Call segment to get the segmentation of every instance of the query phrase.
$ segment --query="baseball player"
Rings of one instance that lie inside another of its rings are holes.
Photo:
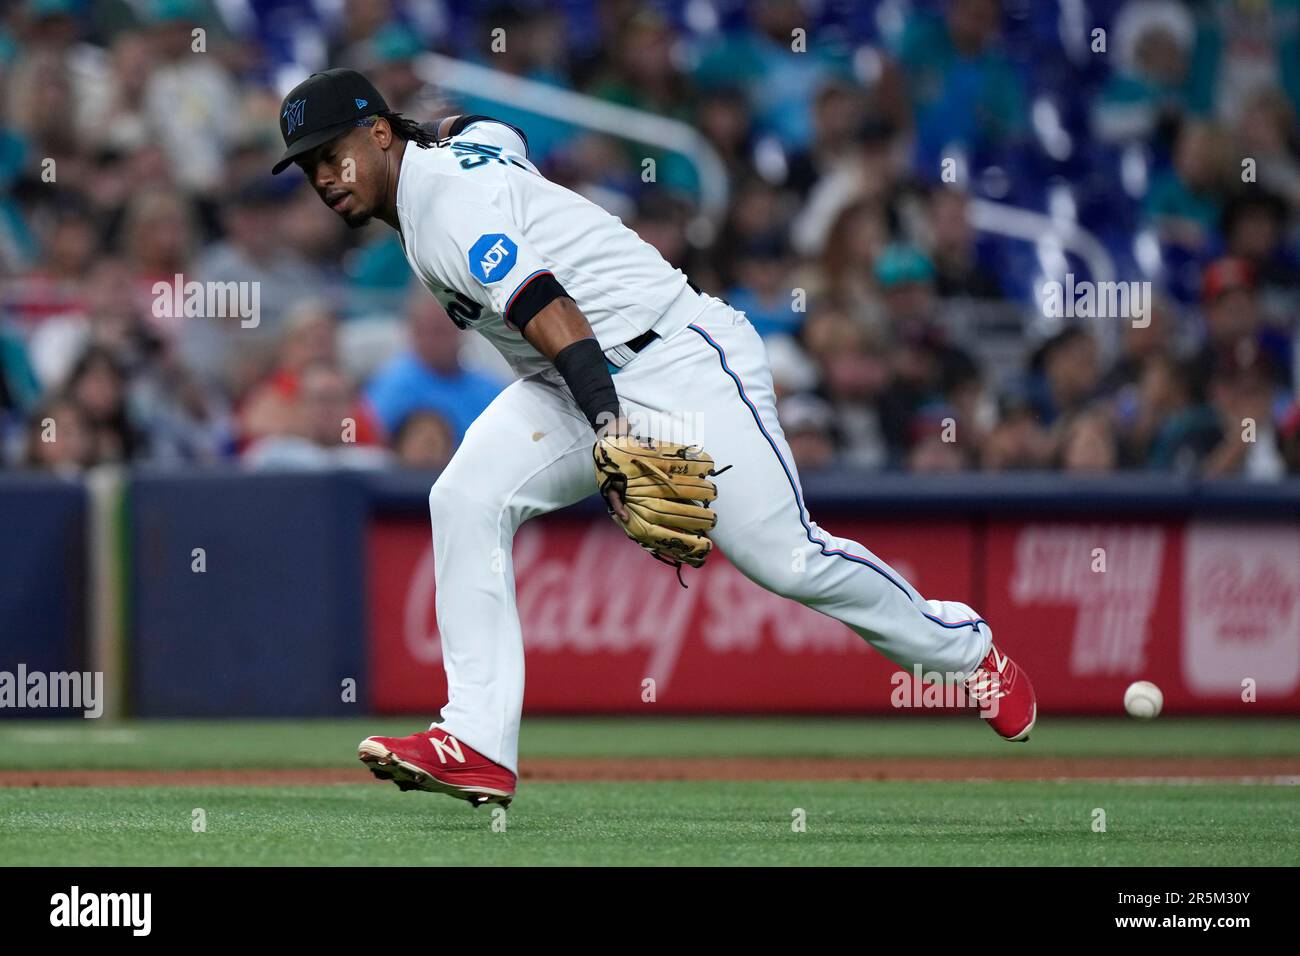
[[[924,599],[905,579],[859,543],[833,536],[811,520],[779,421],[764,344],[744,315],[697,289],[636,234],[596,205],[543,177],[529,160],[526,135],[510,125],[481,116],[450,117],[431,130],[390,111],[378,91],[358,72],[338,69],[313,75],[286,95],[280,112],[285,151],[273,172],[297,163],[323,201],[353,228],[377,218],[397,230],[411,268],[460,328],[475,330],[498,348],[518,377],[478,418],[429,494],[436,568],[436,609],[450,694],[438,723],[406,738],[369,737],[359,745],[359,756],[373,772],[405,788],[447,793],[477,804],[511,802],[517,782],[517,743],[524,687],[524,655],[512,566],[512,539],[522,522],[600,492],[617,524],[653,555],[678,567],[702,564],[714,543],[753,582],[844,622],[897,665],[957,675],[998,735],[1024,741],[1035,723],[1036,702],[1028,676],[993,645],[990,625],[966,604]]]

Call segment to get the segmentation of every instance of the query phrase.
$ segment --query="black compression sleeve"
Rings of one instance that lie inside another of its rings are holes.
[[[528,280],[516,291],[508,304],[504,318],[508,326],[521,331],[535,315],[557,298],[568,297],[563,287],[551,272],[546,271],[538,273]]]
[[[578,405],[595,430],[616,420],[620,411],[617,394],[603,353],[595,339],[587,338],[568,345],[557,354],[554,363],[568,385]]]

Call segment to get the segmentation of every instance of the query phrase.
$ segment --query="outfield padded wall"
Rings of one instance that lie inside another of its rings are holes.
[[[803,482],[811,511],[823,527],[858,538],[928,595],[968,601],[992,622],[999,642],[1033,673],[1044,708],[1059,713],[1116,713],[1126,683],[1143,677],[1162,684],[1170,713],[1300,713],[1300,483],[1199,482],[1142,474],[1086,481],[1062,476],[810,476]],[[144,716],[327,716],[373,711],[434,713],[446,696],[436,626],[427,498],[433,474],[136,473],[126,477],[125,632],[126,712]],[[525,708],[530,713],[883,712],[895,700],[897,670],[838,623],[757,589],[718,555],[703,570],[686,572],[690,590],[627,543],[594,499],[524,526],[515,548],[528,677]],[[0,483],[0,666],[66,670],[89,667],[86,651],[86,495],[79,482],[10,476]],[[1105,552],[1105,570],[1094,569],[1097,548]]]
[[[130,680],[134,713],[139,716],[293,716],[358,714],[366,707],[362,547],[365,500],[360,484],[346,475],[310,474],[259,475],[202,473],[193,476],[137,475],[130,480],[130,568],[132,624],[129,637]],[[347,680],[355,681],[355,702],[346,699]]]
[[[18,664],[25,664],[28,671],[60,672],[84,670],[87,661],[85,639],[86,607],[86,536],[87,493],[81,483],[36,474],[30,475],[0,475],[0,671],[15,672]],[[35,711],[11,711],[0,709],[0,716],[41,716]],[[51,716],[67,716],[57,711],[49,711]]]
[[[804,483],[811,513],[823,529],[860,541],[928,596],[968,602],[991,622],[997,642],[1032,674],[1045,713],[1120,714],[1124,689],[1135,679],[1155,680],[1164,690],[1167,712],[1189,714],[1300,713],[1300,483],[1201,482],[1164,475],[1127,475],[1088,480],[1062,475],[856,475],[809,475]],[[757,588],[717,553],[703,569],[685,571],[690,590],[628,543],[596,505],[528,522],[515,542],[514,554],[527,674],[526,713],[882,713],[919,702],[898,670],[844,625]],[[368,535],[371,704],[381,712],[427,711],[446,697],[434,608],[433,563],[422,482],[389,475],[372,482],[376,510]]]

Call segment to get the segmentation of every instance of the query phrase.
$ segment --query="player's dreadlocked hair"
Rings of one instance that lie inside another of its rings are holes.
[[[420,148],[430,148],[436,144],[436,130],[425,124],[421,124],[398,113],[390,111],[382,111],[374,116],[386,119],[392,129],[394,136],[399,139],[415,143]]]

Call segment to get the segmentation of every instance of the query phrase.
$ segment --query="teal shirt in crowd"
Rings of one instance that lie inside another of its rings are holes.
[[[919,13],[910,18],[898,43],[897,56],[903,70],[913,105],[918,137],[918,150],[923,157],[935,157],[947,144],[955,141],[973,145],[995,141],[1022,133],[1026,111],[1021,81],[1008,57],[994,44],[972,56],[964,56],[954,47],[943,17]]]
[[[813,101],[819,89],[832,79],[851,80],[846,51],[809,39],[804,53],[791,49],[794,41],[779,43],[755,31],[727,34],[704,49],[694,73],[694,80],[705,89],[736,87],[744,92],[750,104],[759,130],[776,135],[788,149],[794,151],[808,147],[813,137]]]

